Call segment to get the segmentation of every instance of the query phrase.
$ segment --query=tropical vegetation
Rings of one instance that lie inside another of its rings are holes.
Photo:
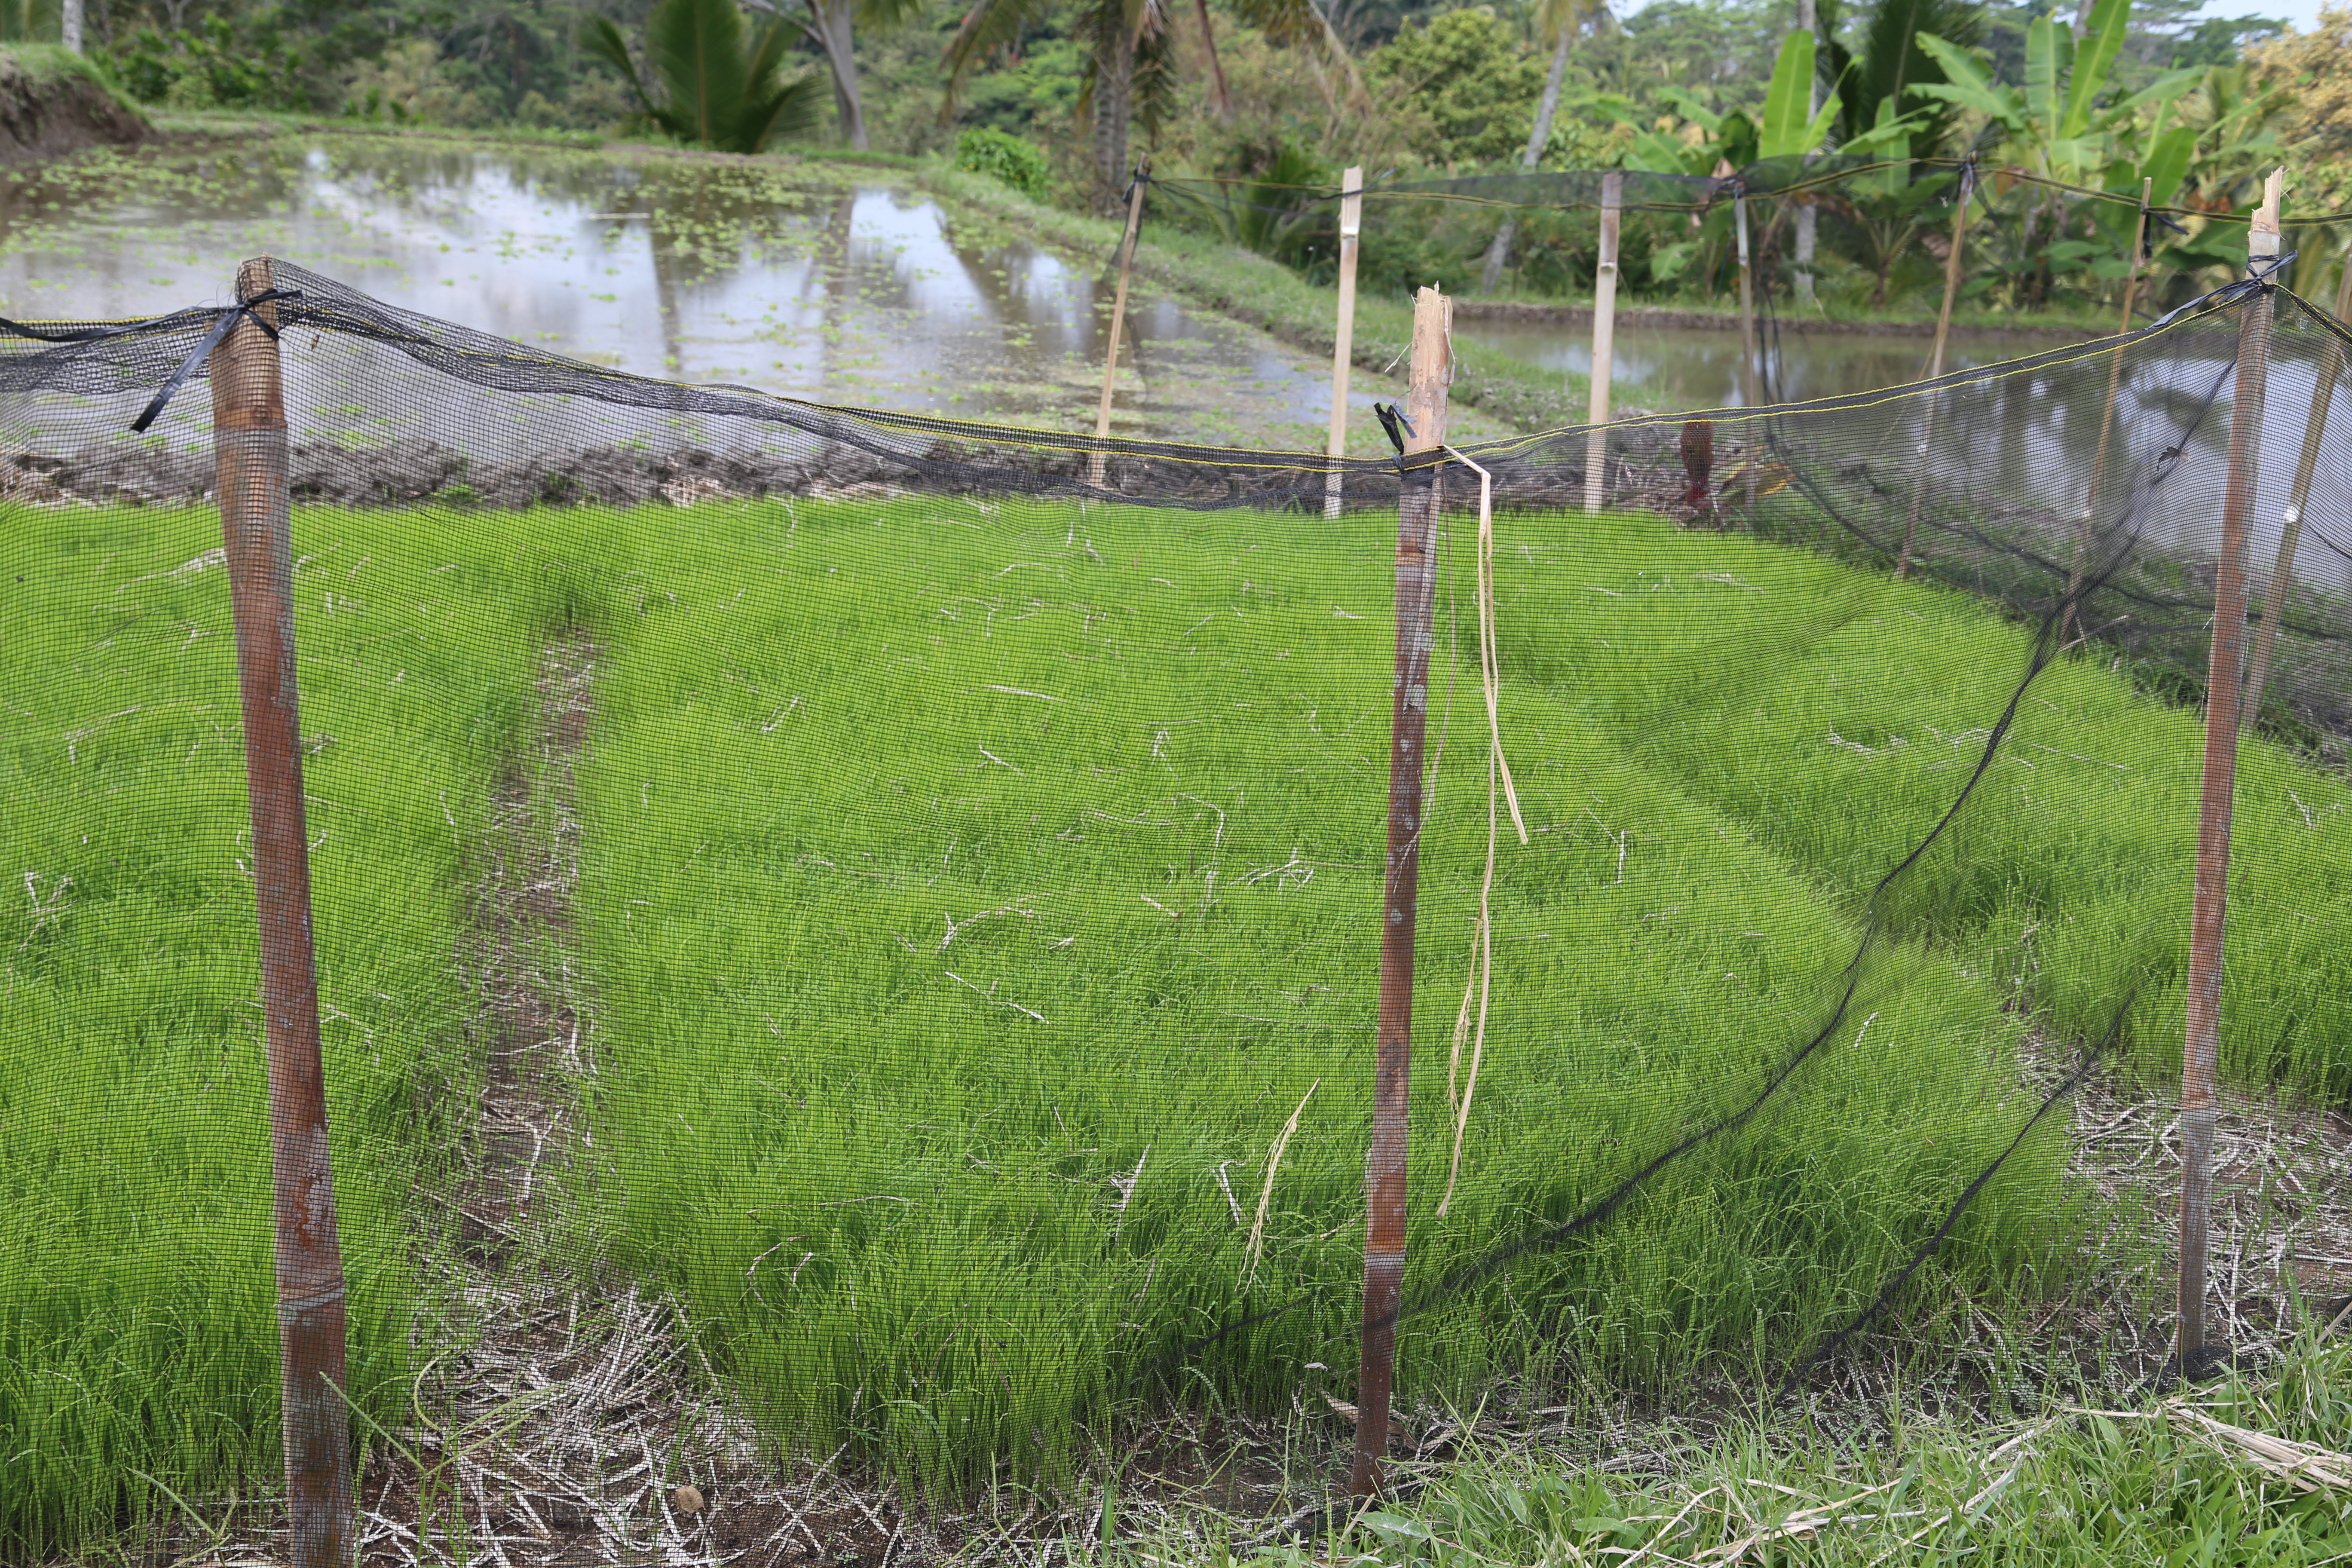
[[[1159,178],[1199,181],[1158,204],[1160,216],[1325,275],[1336,252],[1329,199],[1344,164],[1388,180],[1620,167],[1703,178],[1763,162],[1846,156],[1899,164],[1759,212],[1757,242],[1769,259],[1790,254],[1831,306],[1907,309],[1936,289],[1958,161],[1977,159],[1967,296],[1978,307],[2032,311],[2110,301],[2123,288],[2143,187],[2189,218],[2158,233],[2155,268],[2185,294],[2242,251],[2225,217],[2244,210],[2262,174],[2291,156],[2302,213],[2352,200],[2352,11],[2334,9],[2307,35],[2258,16],[2198,17],[2193,0],[2117,0],[2056,8],[2039,0],[1729,1],[1505,0],[1449,9],[1430,0],[508,0],[464,7],[425,0],[86,0],[92,51],[126,93],[169,109],[298,110],[457,128],[517,124],[651,134],[739,152],[809,140],[1022,172],[1014,184],[1070,209],[1111,210],[1147,146]],[[1457,278],[1456,289],[1572,298],[1591,289],[1598,239],[1588,201],[1372,217],[1362,256],[1370,289]],[[1620,276],[1636,297],[1709,298],[1730,279],[1729,221],[1721,212],[1629,221]],[[57,0],[0,0],[0,32],[39,31]],[[975,130],[1019,140],[1037,154],[965,155]]]

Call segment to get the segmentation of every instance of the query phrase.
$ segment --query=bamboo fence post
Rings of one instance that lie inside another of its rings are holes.
[[[2292,568],[2298,547],[2302,522],[2332,402],[2335,383],[2345,364],[2345,344],[2331,332],[2326,335],[2312,411],[2284,519],[2282,540],[2276,561],[2262,595],[2262,617],[2242,716],[2242,726],[2258,722],[2264,689],[2273,661],[2278,630],[2293,588]],[[2335,304],[2337,320],[2352,319],[2352,254],[2347,254]]]
[[[1927,380],[1933,382],[1943,374],[1945,354],[1961,268],[1967,214],[1974,185],[1973,160],[1963,165],[1946,266],[1945,284]],[[1895,574],[1898,578],[1906,576],[1924,490],[1927,456],[1933,443],[1938,393],[1927,393],[1919,471],[1916,478]]]
[[[1109,328],[1106,365],[1095,431],[1097,441],[1108,437],[1117,362],[1120,344],[1133,257],[1139,227],[1140,211],[1149,177],[1149,153],[1140,157],[1129,194],[1129,207],[1119,256],[1119,268]],[[1104,482],[1108,455],[1098,449],[1091,458],[1088,482],[1098,487]]]
[[[1613,357],[1613,319],[1618,277],[1623,174],[1613,171],[1602,178],[1599,262],[1597,268],[1589,421],[1593,427],[1589,435],[1585,482],[1585,510],[1590,514],[1599,511],[1606,493],[1607,436],[1603,427],[1609,420]]]
[[[1747,413],[1743,439],[1744,500],[1752,513],[1759,469],[1758,411],[1760,401],[1748,225],[1744,189],[1735,185],[1734,210],[1740,298],[1740,321],[1743,345],[1742,395]]]
[[[1373,1123],[1366,1166],[1368,1222],[1352,1492],[1358,1499],[1378,1496],[1388,1433],[1405,1253],[1409,1080],[1415,929],[1436,539],[1441,482],[1434,468],[1408,468],[1400,499],[1396,568],[1396,651]],[[1405,411],[1411,428],[1405,443],[1406,461],[1444,445],[1448,384],[1451,377],[1451,300],[1426,287],[1417,292]]]
[[[1337,519],[1341,508],[1342,479],[1338,464],[1344,458],[1347,424],[1347,403],[1351,366],[1352,333],[1360,226],[1363,168],[1358,164],[1343,171],[1339,225],[1339,286],[1332,380],[1332,399],[1327,454],[1333,463],[1327,476],[1326,519]]]
[[[2217,1121],[2218,1020],[2223,970],[2226,889],[2246,626],[2245,542],[2259,460],[2272,304],[2266,286],[2248,296],[2242,309],[2209,675],[2198,847],[2192,910],[2181,1096],[2182,1184],[2174,1364],[2184,1378],[2194,1376],[2207,1361],[2204,1314],[2211,1159]],[[2249,231],[2249,268],[2279,254],[2284,170],[2272,174]]]
[[[298,1568],[346,1568],[356,1542],[345,1371],[344,1277],[337,1228],[320,1049],[300,749],[292,598],[288,436],[274,304],[264,303],[237,321],[210,358],[217,478],[237,653],[251,821],[268,1079],[275,1204],[275,1250],[282,1365],[283,1440],[294,1563]],[[236,284],[240,302],[273,289],[270,262],[264,257],[243,264]]]
[[[2123,345],[2118,343],[2112,356],[2110,376],[2080,531],[2073,554],[2059,641],[2062,647],[2071,639],[2077,616],[2074,598],[2079,590],[2084,564],[2095,522],[2095,510],[2111,436],[2115,411],[2119,391]],[[2130,332],[2140,267],[2147,246],[2152,195],[2152,178],[2143,178],[2143,197],[2130,252],[2130,266],[2117,334],[2119,338]]]

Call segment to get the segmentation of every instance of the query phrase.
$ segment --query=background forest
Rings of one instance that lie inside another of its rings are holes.
[[[1313,275],[1331,264],[1330,204],[1306,200],[1351,163],[1394,180],[1522,169],[1633,168],[1699,174],[1769,158],[1847,151],[1915,160],[1960,157],[2136,196],[2153,179],[2158,204],[2223,213],[2247,205],[2260,174],[2283,160],[2295,166],[2293,206],[2303,215],[2352,208],[2352,7],[2330,7],[2309,34],[2259,16],[2193,19],[2197,0],[1664,0],[1613,11],[1606,0],[1528,0],[1448,9],[1427,0],[82,0],[88,53],[131,97],[172,110],[287,110],[409,124],[650,134],[744,152],[799,140],[904,155],[945,153],[1043,201],[1111,211],[1138,153],[1149,147],[1156,175],[1218,180],[1164,193],[1160,217],[1215,231]],[[1937,275],[1949,175],[1916,173],[1845,189],[1766,239],[1793,254],[1801,295],[1898,310]],[[1411,277],[1475,278],[1483,291],[1562,297],[1591,287],[1591,216],[1537,213],[1509,226],[1474,215],[1374,228],[1364,258],[1374,286]],[[1977,304],[2033,310],[2117,291],[2134,217],[2122,205],[2050,202],[1992,179],[2003,228],[1969,284]],[[1721,286],[1723,236],[1655,221],[1630,226],[1624,280],[1638,295],[1710,295]],[[58,0],[0,0],[0,35],[56,37]],[[2195,222],[2164,237],[2176,272],[2225,260]]]

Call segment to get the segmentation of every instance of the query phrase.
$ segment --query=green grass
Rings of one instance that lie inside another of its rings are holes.
[[[1316,1361],[1346,1378],[1360,1237],[1388,718],[1388,535],[1380,524],[1112,512],[1024,511],[909,500],[883,507],[607,518],[576,547],[625,585],[583,774],[583,945],[609,1049],[595,1103],[615,1256],[683,1294],[714,1355],[803,1443],[857,1430],[876,1458],[932,1483],[1057,1469],[1085,1423],[1123,1408],[1126,1372],[1245,1310],[1328,1286],[1315,1306],[1217,1343],[1192,1363],[1223,1398],[1274,1400]],[[1482,742],[1464,681],[1423,851],[1412,1249],[1418,1283],[1595,1200],[1668,1142],[1745,1099],[1813,1027],[1856,929],[1800,867],[1635,754],[1584,691],[1513,684],[1505,718],[1534,847],[1504,851],[1496,887],[1496,1001],[1459,1189],[1444,1218],[1446,1065],[1483,852]],[[1875,969],[1833,1044],[1768,1114],[1672,1167],[1612,1225],[1559,1251],[1532,1254],[1406,1326],[1402,1359],[1414,1391],[1460,1393],[1509,1367],[1544,1368],[1563,1335],[1591,1374],[1655,1385],[1711,1355],[1768,1371],[1862,1304],[2023,1120],[2002,990],[1907,947]],[[2052,1138],[2032,1143],[1954,1241],[1955,1267],[1979,1283],[2050,1249],[2066,1205]],[[1254,1212],[1271,1142],[1312,1086],[1255,1270],[1217,1173]],[[1638,526],[1620,538],[1628,563],[1658,542]]]
[[[279,1473],[279,1406],[267,1099],[235,658],[224,571],[160,577],[219,542],[215,511],[11,508],[0,538],[0,861],[10,885],[0,905],[0,1560],[97,1540],[172,1507],[145,1476],[192,1500],[212,1499]],[[299,529],[304,733],[335,738],[305,763],[339,1227],[350,1284],[351,1390],[381,1420],[405,1407],[418,1287],[411,1253],[419,1228],[443,1217],[413,1211],[411,1185],[431,1183],[461,1117],[468,996],[450,961],[462,878],[457,843],[480,837],[488,763],[520,708],[530,649],[501,597],[471,599],[403,518],[310,512]]]
[[[495,760],[519,733],[537,640],[582,627],[600,645],[575,941],[592,1003],[593,1158],[573,1173],[585,1250],[678,1295],[709,1356],[793,1446],[840,1440],[904,1477],[950,1487],[1063,1474],[1146,1402],[1284,1402],[1317,1363],[1341,1393],[1351,1382],[1389,719],[1391,531],[1383,521],[902,500],[511,513],[298,511],[306,731],[338,738],[310,763],[331,1102],[361,1404],[388,1425],[439,1328],[414,1256],[446,1215],[425,1199],[467,1119],[468,990],[451,962]],[[1409,1289],[1591,1204],[1663,1146],[1745,1100],[1820,1021],[1873,885],[1949,799],[2024,659],[2024,634],[1966,598],[1767,544],[1636,520],[1502,519],[1503,729],[1532,840],[1498,852],[1493,1011],[1457,1187],[1446,1215],[1447,1061],[1485,855],[1485,734],[1475,663],[1444,658],[1451,616],[1470,613],[1466,540],[1448,554],[1432,720],[1446,744],[1423,846]],[[37,877],[0,931],[0,1552],[95,1538],[160,1505],[140,1473],[211,1497],[277,1469],[266,1127],[224,575],[160,576],[216,537],[207,512],[16,508],[5,540],[0,870]],[[1832,1042],[1757,1119],[1670,1167],[1606,1226],[1517,1259],[1405,1323],[1400,1360],[1410,1397],[1472,1399],[1498,1374],[1657,1389],[1699,1367],[1761,1380],[1867,1301],[2031,1110],[2013,1059],[2025,1027],[2089,1033],[2138,980],[2133,1049],[2152,1076],[2177,1049],[2197,725],[2085,661],[2047,674],[1964,825],[1889,904],[1893,934]],[[2344,785],[2253,742],[2243,761],[2224,1043],[2231,1075],[2344,1091],[2352,1040],[2339,1010]],[[1995,1310],[2082,1265],[2055,1122],[2024,1147],[1947,1245],[1941,1267]],[[1164,1381],[1139,1374],[1234,1315],[1321,1289],[1305,1308],[1213,1343]],[[1953,1303],[1919,1291],[1897,1321],[1932,1355]],[[1255,1259],[1248,1241],[1275,1139],[1301,1101]]]
[[[1500,564],[1506,677],[1576,698],[1643,763],[1743,825],[1852,908],[1946,809],[2025,667],[2031,633],[1958,594],[1914,589],[1800,552],[1651,527],[1632,540],[1579,541],[1563,528],[1536,524],[1527,551]],[[1926,860],[1892,909],[1906,933],[1929,940],[2071,1037],[2097,1036],[2127,995],[2136,1061],[2156,1081],[2178,1068],[2202,749],[2202,715],[2139,695],[2103,654],[2058,662],[2031,689],[2010,741],[1948,845]],[[2333,937],[2352,921],[2352,844],[2341,829],[2352,790],[2272,743],[2242,746],[2233,823],[2222,1041],[2224,1073],[2244,1086],[2283,1082],[2339,1100],[2352,1092],[2352,959]]]

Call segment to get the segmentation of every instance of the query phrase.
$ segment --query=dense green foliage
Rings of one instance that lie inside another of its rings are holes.
[[[824,80],[831,5],[859,14],[854,55],[871,146],[898,153],[951,153],[961,130],[986,127],[1031,143],[1048,170],[1023,188],[1081,208],[1125,187],[1126,137],[1089,132],[1101,114],[1126,115],[1161,173],[1329,189],[1344,163],[1400,176],[1517,166],[1551,57],[1531,4],[1335,6],[1327,15],[1297,0],[1216,0],[1203,6],[1143,6],[1119,0],[993,0],[987,5],[800,0],[761,18],[785,65]],[[2198,210],[2242,207],[2258,177],[2293,144],[2313,161],[2299,186],[2315,202],[2352,184],[2334,110],[2352,67],[2323,33],[2239,52],[2277,30],[2259,18],[2197,18],[2188,0],[2137,0],[2088,16],[1998,0],[1822,0],[1815,86],[1834,107],[1827,144],[1917,156],[1979,153],[2076,183],[2136,195],[2144,176]],[[92,38],[130,92],[165,106],[312,109],[447,125],[658,126],[608,41],[643,36],[648,0],[516,0],[457,8],[441,0],[90,0]],[[1658,0],[1621,16],[1601,9],[1579,21],[1540,167],[1711,169],[1768,154],[1766,92],[1790,20],[1784,0]],[[1979,310],[2084,309],[2120,292],[2131,212],[2001,190],[1977,222],[1965,289]],[[1935,220],[1949,183],[1925,180],[1829,194],[1811,272],[1831,308],[1917,307],[1941,278]],[[1414,226],[1367,237],[1368,288],[1473,275],[1500,218],[1417,214]],[[1622,282],[1636,297],[1715,297],[1727,274],[1725,223],[1696,236],[1646,218],[1630,226]],[[1591,287],[1590,217],[1533,211],[1518,214],[1505,288],[1532,296],[1572,296]],[[1312,272],[1331,261],[1321,215],[1296,195],[1297,217],[1241,236],[1233,211],[1168,211]],[[2192,219],[2158,262],[2182,294],[2230,263],[2233,231]],[[1768,211],[1758,243],[1785,270],[1794,228]],[[2044,124],[2025,87],[2055,80],[2066,110]]]
[[[1033,142],[985,125],[966,128],[959,136],[953,154],[957,169],[987,175],[1034,199],[1045,199],[1050,193],[1050,167],[1043,152]]]

